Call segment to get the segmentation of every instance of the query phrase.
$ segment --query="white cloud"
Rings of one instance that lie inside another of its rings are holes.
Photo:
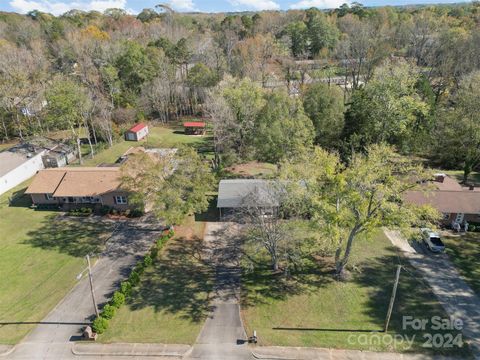
[[[196,10],[195,6],[192,0],[170,0],[169,3],[169,4],[174,10],[185,11],[192,11]]]
[[[125,9],[127,0],[86,0],[68,1],[46,0],[10,0],[10,6],[20,13],[26,13],[33,10],[37,10],[58,15],[62,14],[70,10],[75,9],[87,11],[96,10],[102,12],[107,9],[112,8],[116,8]]]
[[[349,1],[341,0],[302,0],[298,2],[291,5],[290,6],[291,9],[302,9],[314,7],[326,9],[337,8],[341,5],[346,2],[349,3]]]
[[[245,7],[249,9],[256,10],[276,10],[280,9],[280,5],[274,1],[272,0],[232,0],[230,1],[233,6],[240,7]]]

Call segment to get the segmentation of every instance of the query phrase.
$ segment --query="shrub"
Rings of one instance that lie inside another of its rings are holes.
[[[116,308],[111,305],[108,304],[104,306],[104,307],[101,314],[101,317],[109,320],[112,319],[115,314]]]
[[[126,296],[124,297],[128,297],[131,293],[132,287],[132,283],[131,285],[130,281],[125,281],[121,283],[120,288],[120,292]]]
[[[100,316],[101,317],[97,317],[92,323],[92,327],[93,331],[99,334],[102,334],[108,327],[108,321],[107,319]]]
[[[157,246],[153,246],[150,253],[150,258],[151,256],[152,260],[157,258],[159,250]]]
[[[134,270],[133,270],[130,275],[129,277],[129,281],[131,285],[131,286],[135,286],[139,283],[140,279],[140,277],[138,273]]]
[[[168,233],[168,237],[170,238],[174,236],[174,230],[172,229],[170,229]]]
[[[99,210],[99,214],[103,216],[109,214],[110,210],[110,207],[105,205],[103,205]]]
[[[144,267],[148,267],[152,265],[153,262],[152,257],[151,257],[148,255],[146,255],[143,261]]]
[[[122,293],[118,291],[116,291],[113,295],[111,302],[110,302],[113,307],[118,308],[125,303],[125,295]]]
[[[144,213],[141,209],[135,208],[136,209],[131,209],[131,210],[128,216],[132,218],[135,218],[140,217],[144,215]]]
[[[140,275],[142,275],[144,271],[145,267],[143,262],[138,262],[134,269],[134,271],[138,273]]]

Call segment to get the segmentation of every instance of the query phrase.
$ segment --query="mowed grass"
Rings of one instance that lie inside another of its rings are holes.
[[[120,308],[115,316],[110,322],[108,330],[98,339],[103,342],[132,342],[193,344],[201,329],[209,311],[210,302],[209,297],[212,287],[213,275],[210,268],[204,261],[204,255],[202,255],[204,222],[195,222],[192,216],[185,224],[177,228],[175,237],[169,241],[153,266],[142,275],[141,282],[125,305]]]
[[[48,313],[66,294],[76,282],[76,276],[85,266],[83,257],[86,253],[101,247],[108,230],[97,224],[82,224],[78,221],[64,220],[56,220],[57,212],[47,211],[35,211],[29,208],[30,201],[28,196],[22,195],[27,185],[25,183],[0,197],[0,343],[13,344],[21,340],[35,325],[30,323],[42,320]],[[8,198],[15,194],[16,198],[12,206],[9,206]]]
[[[480,267],[479,263],[480,255],[480,233],[469,232],[459,236],[457,235],[447,236],[443,238],[446,246],[446,251],[452,261],[460,273],[465,279],[476,293],[480,296]]]
[[[88,146],[84,146],[85,153],[84,156],[84,166],[96,166],[103,163],[113,163],[130,148],[139,146],[163,148],[172,148],[177,147],[183,144],[194,146],[199,152],[209,156],[211,151],[211,138],[209,135],[201,136],[184,135],[182,124],[172,124],[174,125],[161,127],[149,127],[150,132],[147,138],[141,141],[130,141],[120,140],[111,147],[98,152],[92,160],[88,154],[89,150]]]
[[[289,280],[282,274],[273,275],[267,267],[250,272],[245,271],[242,281],[242,316],[248,335],[256,329],[261,345],[317,347],[353,349],[377,351],[396,351],[431,352],[422,346],[424,333],[402,328],[402,316],[411,316],[422,319],[428,319],[436,315],[447,318],[445,313],[430,290],[413,268],[406,263],[392,246],[381,231],[369,239],[358,239],[354,251],[352,278],[346,282],[338,282],[333,277],[332,260],[327,258],[318,259],[292,275]],[[382,337],[385,333],[379,333],[383,327],[398,262],[404,264],[388,335],[400,335],[415,336],[411,350],[404,341],[394,346],[387,342],[378,341],[378,336]],[[468,355],[470,350],[456,348],[438,352],[459,355]],[[451,332],[455,336],[459,332]]]

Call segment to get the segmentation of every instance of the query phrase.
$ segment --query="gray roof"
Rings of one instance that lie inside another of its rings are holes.
[[[275,206],[279,206],[279,201],[278,190],[273,181],[254,179],[231,179],[227,180],[221,180],[219,186],[217,205],[218,208],[236,208],[243,207],[246,197],[252,194],[254,194],[259,206],[270,207]]]

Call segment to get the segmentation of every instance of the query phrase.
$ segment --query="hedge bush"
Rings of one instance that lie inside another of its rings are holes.
[[[107,319],[100,316],[101,317],[97,317],[92,323],[92,330],[97,333],[100,334],[104,333],[104,332],[108,327],[108,321]]]
[[[132,283],[131,285],[130,281],[125,281],[121,283],[120,288],[120,292],[124,294],[126,298],[127,297],[131,294],[132,287]]]
[[[166,234],[162,235],[157,241],[150,251],[150,255],[146,255],[142,261],[138,262],[130,274],[128,279],[120,284],[120,289],[114,292],[109,304],[105,305],[100,316],[95,319],[92,323],[92,328],[95,333],[102,334],[108,327],[108,320],[113,318],[117,309],[121,307],[125,303],[126,297],[130,296],[133,287],[135,287],[140,281],[140,276],[144,271],[144,269],[151,266],[157,257],[158,253],[169,239],[175,234],[172,229]]]
[[[139,273],[134,270],[130,273],[130,275],[128,281],[129,281],[132,287],[134,287],[139,283],[140,279]]]
[[[116,308],[113,306],[109,304],[108,304],[104,306],[104,307],[101,314],[101,317],[110,320],[115,314]]]
[[[111,303],[111,305],[118,309],[122,305],[124,304],[125,300],[125,295],[122,293],[118,291],[116,291],[113,295],[113,296],[110,303]]]
[[[153,264],[153,260],[151,256],[150,258],[150,255],[146,255],[144,259],[143,258],[143,263],[145,268],[151,266]]]

